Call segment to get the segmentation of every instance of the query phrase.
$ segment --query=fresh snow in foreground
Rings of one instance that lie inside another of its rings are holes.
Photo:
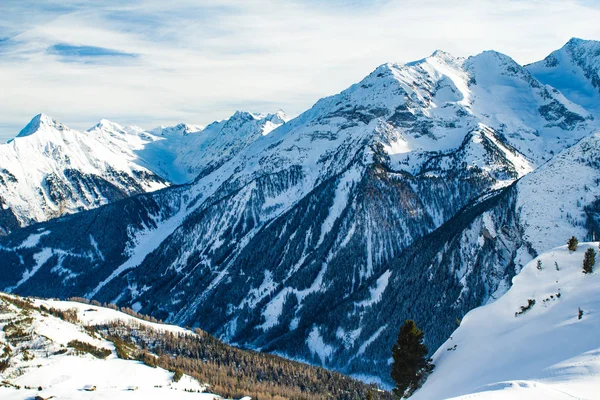
[[[207,400],[220,399],[220,397],[209,393],[196,393],[204,390],[207,386],[186,375],[178,382],[173,382],[173,373],[163,369],[146,366],[142,362],[117,358],[113,344],[109,341],[93,337],[82,327],[86,325],[99,324],[113,321],[134,322],[159,330],[174,332],[185,332],[183,328],[143,321],[118,311],[80,303],[45,300],[35,300],[35,305],[55,308],[64,310],[76,309],[80,323],[75,325],[50,315],[46,316],[34,311],[28,315],[34,318],[31,327],[33,333],[31,340],[18,345],[27,347],[35,357],[31,360],[25,362],[14,346],[10,367],[0,375],[0,381],[8,381],[13,384],[21,386],[21,389],[0,387],[0,400],[17,400],[32,399],[38,395],[46,398],[53,396],[58,399],[88,399],[92,400],[141,399],[190,399]],[[66,354],[56,354],[59,350],[64,349],[71,340],[77,340],[114,351],[105,359],[99,359],[87,354],[77,356],[71,348]],[[1,320],[0,325],[4,325],[11,318],[22,319],[25,315],[19,315],[18,309],[8,314],[0,312]],[[0,349],[6,341],[5,334],[0,329]],[[96,391],[86,391],[85,388],[96,386]]]
[[[463,319],[461,325],[433,356],[436,367],[424,385],[411,399],[420,400],[451,398],[487,400],[502,399],[598,399],[600,395],[600,274],[600,262],[596,263],[595,272],[591,274],[581,273],[585,250],[591,247],[598,251],[598,243],[585,243],[572,253],[563,246],[542,254],[525,266],[521,273],[513,279],[513,287],[496,302],[471,311]],[[517,317],[515,313],[528,303],[528,299],[535,299],[535,306]],[[542,270],[537,269],[537,260],[542,260]],[[578,319],[578,308],[584,311],[582,318]]]

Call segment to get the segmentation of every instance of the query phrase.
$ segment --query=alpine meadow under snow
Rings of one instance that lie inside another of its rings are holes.
[[[182,125],[148,131],[104,121],[86,132],[76,132],[46,116],[37,116],[15,139],[0,148],[0,290],[19,295],[63,299],[75,296],[128,308],[175,325],[199,328],[230,344],[313,364],[390,388],[391,350],[401,325],[410,318],[425,332],[425,340],[436,366],[414,399],[473,398],[592,398],[599,392],[598,273],[582,274],[583,254],[600,232],[600,42],[574,39],[541,61],[523,67],[506,55],[491,50],[465,59],[438,50],[427,58],[406,64],[386,63],[341,93],[319,100],[313,107],[291,120],[281,112],[265,115],[237,112],[229,119],[201,127]],[[347,397],[339,393],[337,374],[331,381],[332,398],[359,398],[370,389],[358,385]],[[169,372],[158,369],[139,373],[141,394],[146,372],[167,383]],[[571,236],[587,242],[572,253],[562,247]],[[299,398],[319,398],[314,392],[302,393]],[[383,399],[391,393],[372,391]],[[145,368],[129,361],[127,368]]]

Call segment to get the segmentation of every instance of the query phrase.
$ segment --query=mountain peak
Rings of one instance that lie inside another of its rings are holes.
[[[205,128],[203,126],[195,125],[190,125],[183,123],[181,123],[174,126],[167,126],[161,125],[149,131],[151,133],[158,136],[162,136],[181,135],[185,136],[186,135],[197,132],[201,131]]]
[[[453,65],[457,64],[461,64],[464,59],[460,57],[456,57],[453,55],[445,51],[437,49],[429,56],[425,58],[410,62],[409,62],[404,65],[409,66],[417,66],[426,63],[430,63],[435,60],[436,61],[440,61],[444,63]]]
[[[498,71],[502,71],[502,73],[516,74],[522,72],[523,68],[513,59],[509,56],[494,50],[486,50],[474,56],[469,57],[466,61],[465,64],[466,69],[472,71],[479,69],[487,74],[494,70]]]
[[[516,63],[510,56],[506,55],[495,50],[485,50],[478,54],[473,56],[469,57],[469,59],[495,59],[503,61],[507,61],[511,63]]]
[[[16,137],[24,137],[29,136],[35,133],[40,130],[51,128],[52,129],[56,129],[61,131],[67,128],[66,126],[59,122],[58,122],[51,117],[45,114],[41,113],[32,118],[32,119],[19,133]]]
[[[265,119],[274,123],[281,124],[288,122],[290,118],[283,110],[279,109],[274,113],[270,113],[265,116]]]
[[[583,39],[575,37],[572,37],[566,44],[566,46],[579,45],[592,42],[596,42],[595,41]]]
[[[598,50],[600,47],[600,41],[593,40],[589,40],[578,38],[573,37],[566,43],[563,49],[567,49],[571,51],[582,52],[586,52],[591,51],[594,55],[598,55]]]
[[[244,111],[236,110],[234,114],[229,118],[230,122],[232,120],[241,120],[245,121],[262,119],[263,116],[261,114]]]
[[[123,131],[123,127],[118,124],[107,119],[101,119],[98,124],[87,130],[87,132],[91,132],[99,129],[103,130],[118,131],[122,132]]]

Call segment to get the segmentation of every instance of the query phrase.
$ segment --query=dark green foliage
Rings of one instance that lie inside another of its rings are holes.
[[[89,353],[97,358],[104,359],[110,355],[111,351],[108,349],[103,348],[99,348],[88,343],[82,342],[77,340],[73,340],[68,343],[68,347],[70,347],[76,350],[81,353]]]
[[[573,235],[567,242],[568,248],[569,251],[573,252],[577,250],[578,242],[577,237],[576,239]]]
[[[526,306],[522,306],[520,307],[520,311],[516,312],[515,313],[515,317],[516,317],[523,314],[529,310],[534,306],[536,302],[535,299],[528,299],[528,303]]]
[[[595,263],[595,257],[596,253],[593,248],[588,248],[585,253],[583,263],[583,272],[587,274],[593,272],[593,267]]]
[[[428,353],[428,349],[423,343],[424,333],[416,326],[415,322],[411,320],[407,320],[401,328],[399,332],[396,344],[392,347],[392,353],[393,361],[392,365],[391,376],[396,385],[395,394],[400,397],[404,396],[408,397],[417,389],[421,386],[427,373],[433,369],[433,366],[426,357]]]
[[[3,373],[10,365],[10,358],[6,358],[8,359],[0,360],[0,373]]]

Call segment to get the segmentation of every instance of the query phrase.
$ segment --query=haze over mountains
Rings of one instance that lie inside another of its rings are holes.
[[[35,123],[0,151],[17,152],[23,145],[37,170],[19,175],[0,163],[3,230],[12,234],[0,238],[0,289],[20,294],[53,297],[82,296],[129,307],[179,325],[198,326],[228,342],[307,361],[359,377],[388,383],[390,350],[400,324],[411,317],[424,329],[431,352],[447,340],[467,311],[500,298],[509,289],[513,277],[538,254],[563,244],[572,234],[584,240],[599,231],[599,144],[600,42],[574,39],[544,60],[524,67],[494,50],[464,59],[439,51],[424,59],[404,65],[386,63],[341,93],[320,100],[310,109],[288,123],[282,114],[259,116],[242,112],[197,132],[185,126],[147,132],[103,122],[87,133],[76,133],[58,123]],[[70,212],[92,209],[20,229],[24,225],[53,218],[59,209]],[[74,164],[80,147],[88,157],[86,164]],[[49,160],[42,171],[38,159]],[[164,187],[155,192],[126,197]]]

